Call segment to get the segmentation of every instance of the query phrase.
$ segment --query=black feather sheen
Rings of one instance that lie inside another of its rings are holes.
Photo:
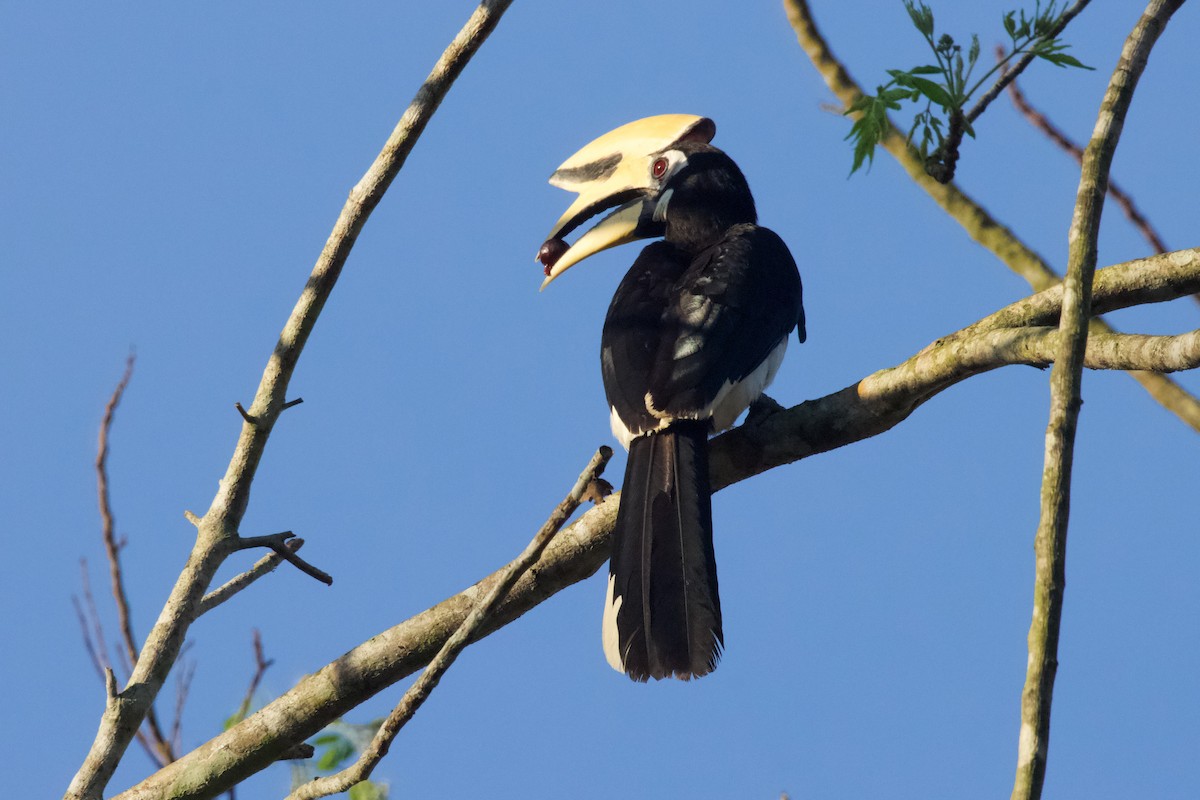
[[[707,426],[703,421],[681,420],[662,432],[637,438],[632,442],[614,538],[611,573],[620,607],[615,618],[624,669],[634,679],[702,676],[715,668],[723,643],[712,530],[707,455]]]

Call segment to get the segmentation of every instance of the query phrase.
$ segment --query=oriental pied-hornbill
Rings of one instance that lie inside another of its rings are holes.
[[[714,669],[724,646],[712,534],[707,438],[726,428],[762,393],[779,369],[791,331],[805,338],[801,283],[795,262],[779,235],[758,225],[754,201],[742,172],[725,153],[709,144],[716,130],[711,119],[689,115],[662,115],[631,122],[596,139],[567,160],[550,178],[551,184],[580,194],[554,227],[537,256],[545,267],[545,286],[575,263],[603,249],[642,238],[663,237],[643,249],[613,296],[602,332],[601,365],[613,433],[630,450],[613,541],[602,641],[609,664],[636,680],[701,677]],[[589,219],[615,207],[614,211],[568,246],[563,238]]]

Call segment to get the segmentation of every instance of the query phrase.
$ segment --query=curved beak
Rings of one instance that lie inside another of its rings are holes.
[[[592,141],[564,162],[548,180],[554,186],[578,193],[578,197],[556,222],[538,256],[547,269],[542,289],[573,265],[600,251],[638,239],[663,235],[663,222],[655,217],[659,187],[651,176],[651,163],[658,154],[683,141],[690,140],[709,142],[715,134],[715,125],[710,119],[693,115],[672,114],[649,117],[626,124]],[[563,239],[592,217],[614,208],[615,210],[569,245]]]

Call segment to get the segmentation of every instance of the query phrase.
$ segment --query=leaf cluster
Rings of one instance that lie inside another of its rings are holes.
[[[915,115],[907,136],[907,142],[918,149],[924,160],[938,159],[948,148],[956,150],[962,133],[975,137],[971,121],[963,111],[965,104],[977,91],[1016,56],[1028,53],[1061,67],[1089,68],[1065,52],[1069,46],[1057,37],[1066,10],[1053,0],[1043,8],[1038,0],[1031,16],[1023,10],[1004,13],[1002,22],[1011,44],[1007,56],[972,83],[981,49],[978,35],[972,35],[966,53],[950,34],[937,34],[932,9],[920,0],[902,0],[910,19],[930,48],[934,63],[922,64],[907,70],[886,70],[891,80],[879,86],[875,95],[862,94],[845,113],[858,115],[846,139],[853,142],[852,174],[863,166],[872,164],[875,148],[890,130],[887,112],[902,110],[904,103],[925,104]]]

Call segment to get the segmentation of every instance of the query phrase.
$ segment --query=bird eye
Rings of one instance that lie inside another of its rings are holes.
[[[667,157],[659,157],[653,162],[651,170],[652,177],[656,179],[660,179],[666,174],[669,164]]]

